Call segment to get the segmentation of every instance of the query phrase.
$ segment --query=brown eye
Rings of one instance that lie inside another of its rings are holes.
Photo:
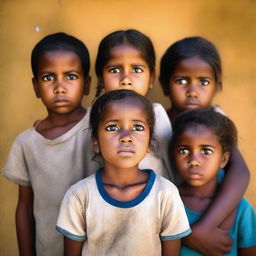
[[[73,74],[69,74],[67,77],[68,80],[75,80],[79,77],[77,75]]]
[[[175,83],[183,85],[189,84],[188,83],[187,79],[182,79],[184,78],[175,80]]]
[[[46,75],[42,77],[42,80],[48,82],[49,81],[53,81],[54,80],[54,76],[52,75]]]
[[[108,131],[118,131],[119,129],[120,128],[116,125],[110,125],[106,127],[105,130]]]
[[[206,86],[209,85],[210,82],[207,80],[201,80],[200,83],[202,86]]]
[[[133,72],[136,73],[142,73],[143,72],[142,68],[136,67],[134,69],[133,67]]]
[[[142,131],[146,129],[141,125],[137,124],[133,126],[132,129],[132,130],[137,131]]]
[[[206,155],[210,155],[214,153],[213,150],[209,149],[202,149],[202,151],[201,152]]]
[[[178,153],[181,154],[189,154],[190,151],[189,150],[185,148],[182,148],[178,150]]]
[[[108,70],[110,71],[108,72],[113,73],[120,73],[120,69],[118,68],[112,68]]]

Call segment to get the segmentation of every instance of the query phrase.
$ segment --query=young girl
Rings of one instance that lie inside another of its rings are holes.
[[[179,116],[173,126],[173,134],[171,146],[171,154],[178,172],[179,172],[185,182],[179,186],[179,191],[182,199],[185,205],[190,224],[192,224],[202,217],[209,206],[212,202],[219,188],[218,181],[217,182],[219,168],[224,168],[228,161],[233,147],[237,144],[237,134],[236,129],[232,121],[225,116],[212,110],[190,110]],[[255,234],[256,224],[256,213],[250,204],[243,198],[237,207],[235,220],[229,233],[230,236],[233,240],[233,245],[229,255],[249,256],[256,255],[256,238]],[[183,245],[180,255],[184,256],[189,255],[203,255]]]
[[[160,81],[165,95],[170,97],[172,106],[168,111],[169,118],[173,124],[179,114],[188,109],[207,109],[212,108],[216,111],[222,111],[212,104],[213,97],[222,87],[222,73],[220,57],[216,48],[212,43],[200,37],[191,37],[178,41],[169,47],[161,60],[160,73]],[[226,174],[222,184],[217,194],[209,208],[202,218],[192,226],[192,234],[183,241],[191,247],[205,255],[215,255],[224,254],[228,252],[232,243],[225,230],[220,229],[221,226],[226,229],[232,225],[233,219],[228,217],[229,222],[223,223],[223,222],[237,206],[248,184],[249,178],[249,172],[245,163],[240,153],[235,147],[232,151],[226,170]]]
[[[77,183],[68,190],[63,200],[61,207],[56,229],[65,236],[64,247],[65,255],[107,255],[120,255],[124,256],[137,255],[141,256],[174,255],[179,255],[180,238],[190,233],[185,211],[176,188],[172,183],[148,169],[141,170],[137,166],[151,147],[150,142],[152,137],[154,124],[154,114],[151,103],[144,97],[131,90],[116,90],[107,93],[98,98],[92,107],[90,117],[90,121],[95,152],[102,155],[103,161],[103,168],[99,169],[95,174]]]
[[[98,79],[98,84],[96,94],[97,98],[103,90],[106,92],[113,90],[126,89],[135,91],[141,95],[145,96],[150,88],[153,86],[155,74],[155,54],[152,42],[147,36],[136,30],[122,30],[118,31],[115,31],[104,38],[99,45],[95,68]],[[140,168],[153,168],[158,174],[162,175],[172,181],[174,181],[174,177],[170,167],[168,152],[168,142],[171,136],[171,124],[164,108],[159,103],[153,103],[153,106],[156,118],[156,123],[154,129],[154,134],[155,142],[151,152],[147,153],[145,157],[140,164]]]

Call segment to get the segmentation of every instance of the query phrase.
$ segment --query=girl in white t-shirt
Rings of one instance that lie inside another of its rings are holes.
[[[141,95],[146,96],[149,90],[153,87],[155,75],[155,53],[153,45],[149,37],[137,30],[130,29],[128,30],[120,30],[112,32],[102,39],[99,45],[98,50],[95,67],[96,74],[98,79],[96,94],[96,98],[103,92],[108,92],[114,90],[126,89],[134,91]],[[165,110],[161,104],[157,103],[152,103],[156,119],[154,131],[155,148],[143,158],[140,164],[140,168],[152,168],[158,174],[159,174],[173,182],[176,181],[170,166],[168,152],[168,143],[171,137],[172,131],[171,124]]]
[[[99,169],[96,173],[72,186],[67,192],[62,203],[56,229],[64,235],[64,250],[66,256],[87,255],[117,255],[128,256],[132,255],[149,256],[158,256],[179,255],[180,239],[190,233],[190,230],[184,208],[176,187],[168,180],[155,174],[152,169],[139,169],[138,165],[147,153],[152,150],[151,141],[155,119],[152,104],[144,97],[131,90],[115,90],[104,94],[96,100],[91,110],[90,121],[92,131],[94,151],[102,156],[103,162],[103,168]]]

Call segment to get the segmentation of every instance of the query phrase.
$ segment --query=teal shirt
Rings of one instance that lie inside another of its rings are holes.
[[[229,233],[230,236],[233,240],[233,246],[229,254],[225,254],[228,256],[233,256],[238,255],[238,248],[246,248],[256,246],[256,212],[246,199],[243,198],[240,202],[237,208],[237,212],[233,226]],[[186,207],[185,208],[188,218],[190,226],[201,218],[203,214],[196,212],[192,211]],[[201,254],[183,245],[181,247],[180,256],[199,256],[203,254]]]

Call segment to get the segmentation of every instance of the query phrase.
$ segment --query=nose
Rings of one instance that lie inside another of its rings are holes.
[[[188,162],[188,164],[190,167],[194,167],[202,165],[201,164],[199,158],[195,155],[197,154],[191,154],[191,156]]]
[[[198,96],[197,88],[195,83],[191,83],[188,87],[186,92],[186,96],[189,98],[197,98]]]
[[[119,142],[122,143],[131,143],[133,141],[131,135],[129,131],[125,130],[123,130],[120,135],[120,137]]]
[[[67,93],[67,89],[66,88],[61,81],[57,81],[57,82],[54,88],[54,94],[65,94]]]
[[[192,167],[200,166],[200,163],[199,162],[195,160],[192,160],[188,162],[188,164],[191,168]]]
[[[129,86],[133,85],[133,83],[129,76],[127,75],[129,74],[124,74],[120,82],[120,85],[123,86]]]

